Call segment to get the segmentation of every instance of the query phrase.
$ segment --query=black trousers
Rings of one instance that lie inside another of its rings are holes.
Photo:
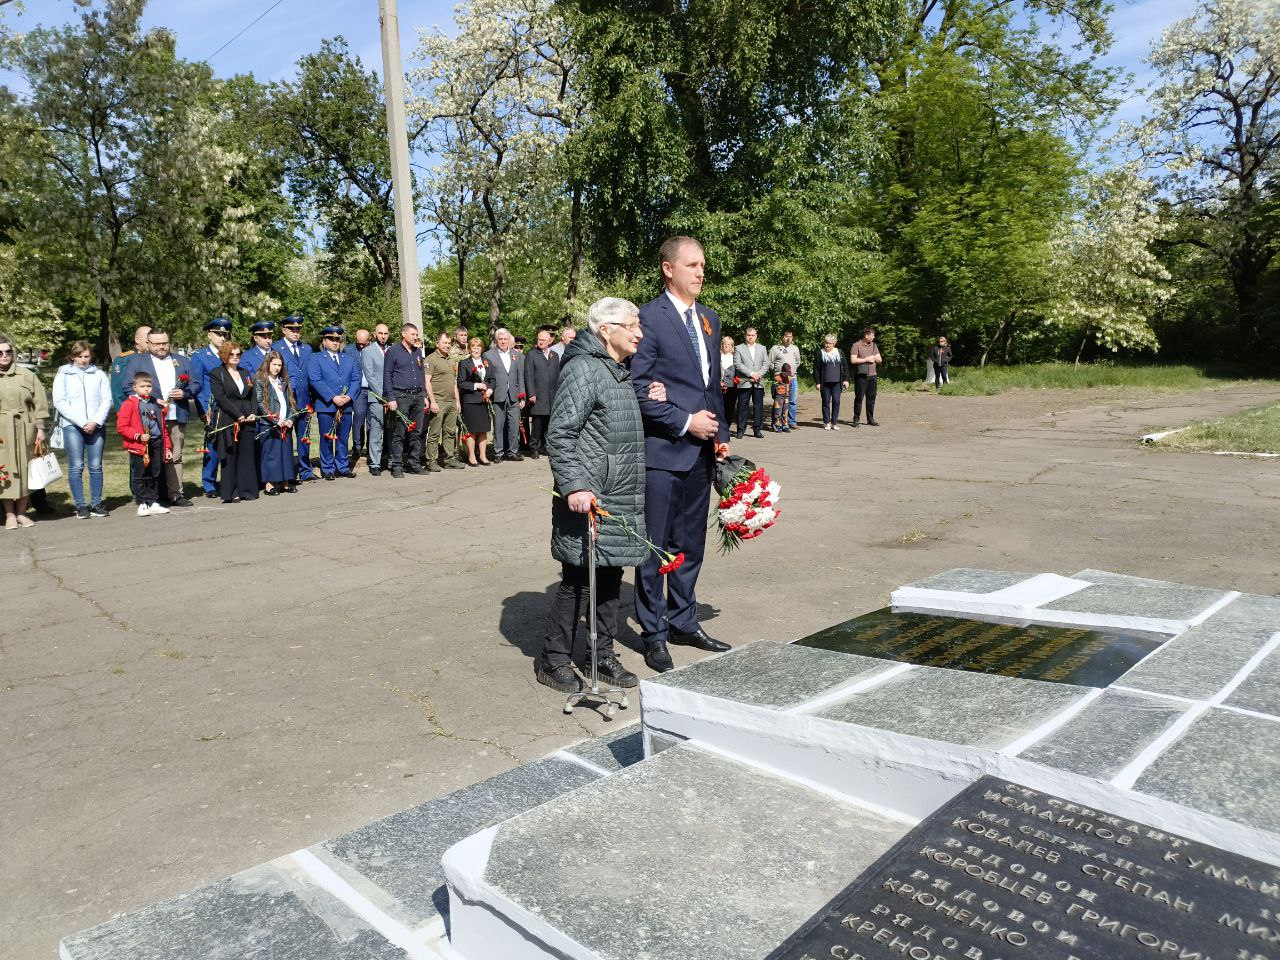
[[[736,421],[736,416],[738,396],[738,387],[730,386],[723,394],[725,417],[725,422],[731,429]]]
[[[873,421],[878,377],[859,374],[854,377],[855,397],[855,404],[853,422],[857,423],[861,415],[864,399],[866,403],[866,413],[867,421]]]
[[[588,582],[589,574],[587,567],[562,563],[562,580],[552,600],[541,657],[542,664],[550,670],[572,661],[578,624],[588,612],[586,606],[589,600]],[[597,661],[614,654],[614,642],[617,632],[619,594],[623,572],[621,567],[597,566],[596,577]]]
[[[840,405],[843,388],[843,383],[838,381],[833,383],[823,383],[819,385],[820,389],[822,409],[822,417],[824,425],[837,423],[839,417]]]
[[[385,414],[384,423],[391,426],[389,462],[391,470],[403,470],[406,466],[416,470],[420,468],[423,451],[424,408],[425,404],[424,391],[396,391],[393,398],[402,417],[390,411]],[[408,425],[404,418],[416,425],[412,431],[407,430]],[[406,433],[408,449],[406,454]]]
[[[531,452],[545,454],[547,453],[546,436],[550,418],[549,415],[535,414],[531,416],[531,427],[529,439],[529,445]]]
[[[151,504],[157,502],[159,489],[159,481],[164,465],[164,446],[162,438],[157,437],[149,439],[148,448],[149,463],[144,466],[144,455],[130,453],[130,484],[137,504]]]
[[[948,372],[948,364],[933,363],[933,367],[935,378],[935,386],[938,386],[949,383]]]
[[[742,435],[745,431],[748,415],[750,415],[754,434],[762,433],[763,423],[763,409],[764,389],[742,388],[739,392],[737,411],[737,434]]]
[[[256,422],[246,422],[241,427],[238,439],[229,443],[219,457],[219,494],[222,502],[230,502],[237,496],[242,500],[254,500],[258,498],[257,445],[255,438]]]
[[[684,552],[686,560],[680,568],[664,577],[657,572],[664,561],[652,553],[636,570],[635,611],[646,644],[668,639],[669,631],[692,632],[698,628],[696,585],[704,557],[708,525],[707,519],[712,483],[714,460],[709,442],[700,453],[698,461],[688,471],[669,471],[653,468],[646,469],[645,488],[645,524],[652,543],[671,553]]]

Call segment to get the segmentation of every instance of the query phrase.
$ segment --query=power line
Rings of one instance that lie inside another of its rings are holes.
[[[205,57],[203,62],[207,63],[232,44],[283,2],[285,0],[276,0],[272,4],[252,21],[206,58]]]

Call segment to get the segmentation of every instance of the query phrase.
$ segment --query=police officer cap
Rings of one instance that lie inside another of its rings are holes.
[[[321,337],[337,336],[339,337],[344,335],[345,333],[344,327],[340,325],[330,325],[323,328],[321,332]]]
[[[264,333],[272,333],[275,328],[274,322],[269,320],[260,320],[251,325],[251,333],[255,334]]]
[[[282,324],[282,328],[301,328],[302,324],[302,317],[295,315],[291,315],[286,317]]]
[[[231,321],[224,317],[216,317],[206,323],[203,329],[206,331],[220,331],[225,333],[229,333],[232,327]]]

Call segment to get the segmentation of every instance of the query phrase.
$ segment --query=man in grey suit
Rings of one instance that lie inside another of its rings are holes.
[[[519,461],[524,459],[519,453],[519,433],[521,412],[525,405],[526,390],[524,380],[523,355],[513,349],[513,337],[507,329],[499,328],[495,334],[496,347],[484,353],[483,357],[487,362],[496,382],[491,402],[494,416],[493,438],[496,460]]]
[[[359,352],[358,357],[363,378],[380,396],[384,380],[384,364],[389,338],[389,326],[380,323],[375,327],[374,342]],[[368,407],[368,436],[367,459],[370,475],[379,476],[383,468],[384,428],[385,409],[382,402],[370,396]]]
[[[762,438],[764,394],[769,366],[767,354],[763,346],[757,342],[758,338],[756,328],[748,327],[745,332],[745,342],[735,347],[734,354],[735,373],[740,379],[737,413],[737,438],[743,438],[749,407],[752,415],[753,436]]]

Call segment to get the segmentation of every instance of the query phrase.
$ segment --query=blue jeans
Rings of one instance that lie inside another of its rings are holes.
[[[101,424],[90,436],[73,424],[64,422],[63,427],[64,445],[68,460],[67,480],[77,508],[100,505],[103,491],[103,473],[102,466],[106,432]],[[90,480],[90,501],[86,503],[83,486],[83,471],[87,461]]]
[[[793,370],[793,375],[789,385],[788,411],[789,415],[789,426],[794,429],[797,424],[798,379]]]

